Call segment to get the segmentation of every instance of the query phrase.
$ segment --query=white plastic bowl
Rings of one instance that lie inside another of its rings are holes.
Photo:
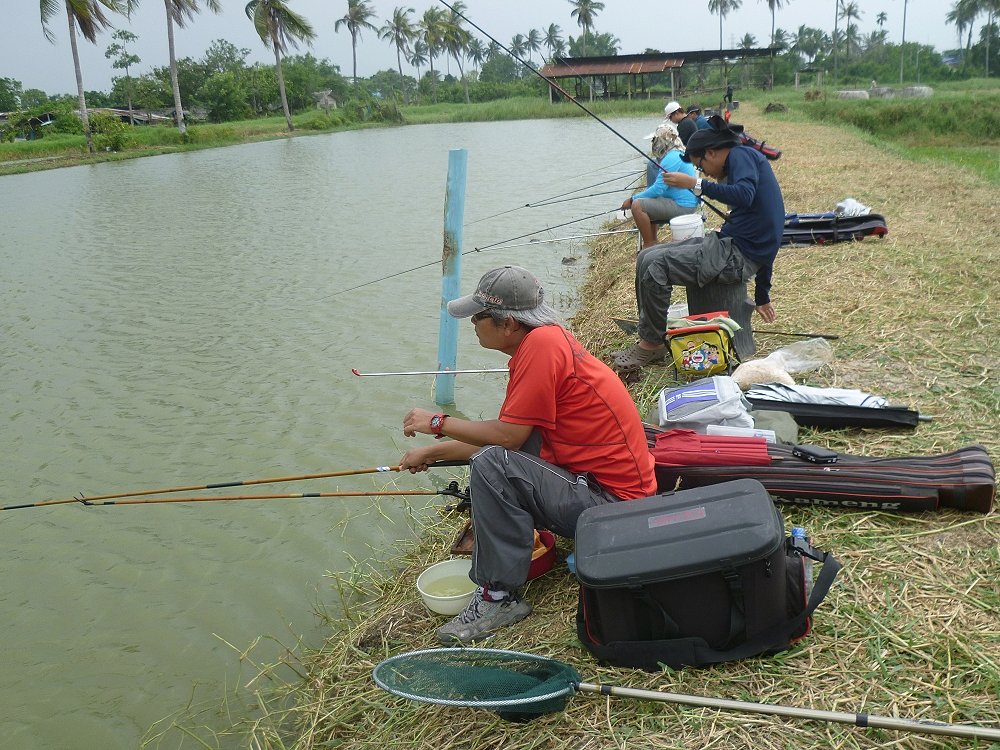
[[[432,565],[419,575],[416,582],[416,587],[425,605],[432,612],[444,615],[455,615],[461,612],[468,604],[477,586],[468,576],[471,570],[471,558],[454,558]],[[445,580],[454,585],[467,584],[460,593],[449,595],[440,595],[434,592],[434,585]]]

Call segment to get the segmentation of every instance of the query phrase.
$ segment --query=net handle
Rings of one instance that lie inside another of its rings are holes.
[[[657,691],[636,689],[581,682],[573,685],[579,692],[650,700],[718,709],[779,716],[796,719],[806,719],[927,734],[1000,740],[1000,729],[969,725],[958,725],[941,722],[926,721],[814,709],[714,698]]]

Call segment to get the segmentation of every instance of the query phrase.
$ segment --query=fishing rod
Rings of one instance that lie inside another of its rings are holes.
[[[362,377],[391,376],[428,375],[448,375],[478,373],[509,373],[509,368],[483,369],[445,370],[423,371],[387,372],[376,372],[362,373],[357,368],[352,368],[352,372],[355,376]]]
[[[93,504],[97,501],[120,498],[226,488],[264,484],[358,475],[373,473],[396,472],[400,471],[400,465],[384,466],[350,470],[268,478],[230,481],[168,488],[152,489],[115,493],[86,497],[82,494],[69,498],[32,503],[2,506],[0,511],[73,503]],[[434,467],[466,466],[468,461],[442,461],[430,465]]]
[[[81,504],[90,507],[121,505],[137,505],[179,503],[218,502],[283,499],[331,498],[354,497],[407,496],[433,496],[442,495],[455,497],[461,500],[468,500],[468,494],[460,491],[457,482],[451,482],[448,488],[439,491],[425,490],[400,490],[394,491],[328,492],[238,495],[228,496],[193,496],[189,497],[129,498],[115,500],[93,501],[86,499],[79,499]]]
[[[552,79],[546,77],[537,69],[479,26],[460,11],[457,10],[445,0],[437,0],[443,5],[464,20],[520,63],[550,85],[567,99],[584,111],[639,154],[642,158],[651,163],[660,171],[664,171],[658,162],[632,143],[629,139],[616,130],[576,98],[570,94]],[[710,203],[703,201],[705,205],[724,219],[728,219],[728,215]]]

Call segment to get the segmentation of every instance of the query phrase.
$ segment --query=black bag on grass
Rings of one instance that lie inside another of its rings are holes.
[[[841,565],[829,554],[785,537],[782,518],[762,485],[754,480],[739,480],[706,487],[594,507],[581,513],[576,532],[576,571],[580,584],[577,615],[578,638],[600,661],[614,665],[658,671],[663,667],[698,667],[783,651],[810,632],[812,613],[826,595]],[[823,564],[808,601],[803,554]]]

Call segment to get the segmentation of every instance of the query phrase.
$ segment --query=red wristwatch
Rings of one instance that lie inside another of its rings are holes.
[[[442,430],[444,422],[449,415],[441,413],[433,415],[430,420],[430,428],[433,434],[439,439],[443,437]]]

